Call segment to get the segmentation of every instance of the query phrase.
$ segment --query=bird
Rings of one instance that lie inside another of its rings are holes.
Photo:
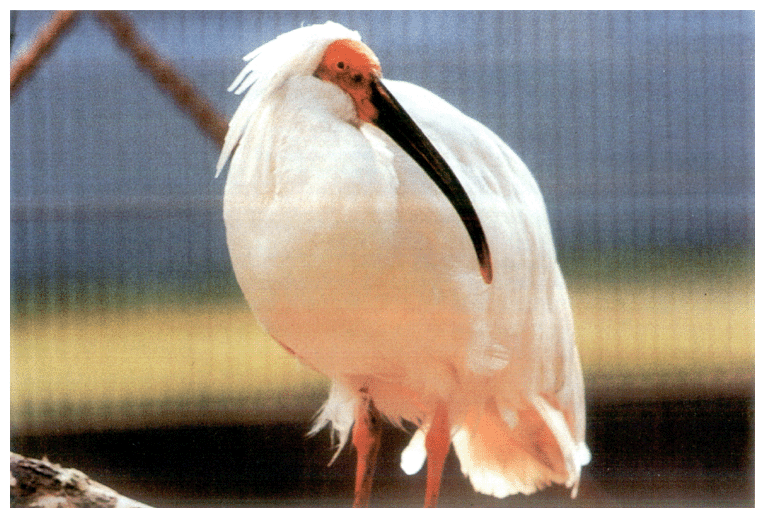
[[[309,433],[329,427],[336,458],[350,439],[357,453],[353,506],[368,506],[384,423],[406,429],[413,435],[401,454],[401,470],[412,476],[427,463],[425,507],[437,506],[445,460],[452,447],[474,491],[500,498],[519,493],[528,495],[553,484],[565,485],[576,497],[583,467],[592,458],[585,441],[584,384],[569,296],[558,262],[545,204],[538,184],[521,159],[493,132],[423,87],[383,78],[381,63],[357,32],[331,21],[289,30],[245,56],[246,65],[228,90],[244,97],[231,119],[217,167],[217,176],[229,165],[222,199],[226,239],[235,277],[257,321],[272,338],[297,359],[330,379],[329,393]]]

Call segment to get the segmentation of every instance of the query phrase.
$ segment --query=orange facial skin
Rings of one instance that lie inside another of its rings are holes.
[[[381,69],[379,61],[369,47],[358,41],[345,39],[336,41],[329,45],[314,76],[333,83],[337,85],[352,97],[360,120],[372,123],[376,120],[378,112],[370,100],[373,82],[381,77]]]

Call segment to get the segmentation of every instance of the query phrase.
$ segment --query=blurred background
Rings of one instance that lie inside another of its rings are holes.
[[[225,90],[243,66],[242,56],[285,31],[330,19],[357,30],[381,60],[385,76],[423,85],[492,129],[516,151],[534,173],[546,199],[560,260],[570,288],[587,390],[589,444],[593,454],[576,501],[561,489],[500,500],[473,494],[452,455],[447,463],[442,506],[750,506],[754,504],[754,12],[303,12],[152,12],[127,12],[144,41],[169,62],[228,120],[241,99]],[[327,381],[289,357],[257,327],[238,288],[229,263],[222,219],[224,176],[213,178],[219,147],[136,64],[95,17],[83,12],[52,52],[12,95],[10,106],[10,403],[11,451],[72,466],[134,499],[158,506],[347,506],[352,502],[354,454],[348,448],[332,467],[329,432],[305,438],[311,419],[326,395]],[[408,478],[397,466],[407,433],[388,427],[371,505],[421,506],[425,473]],[[53,12],[11,12],[11,62],[24,53]]]

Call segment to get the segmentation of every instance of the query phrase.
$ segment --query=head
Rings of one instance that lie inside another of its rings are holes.
[[[325,52],[315,74],[319,78],[334,83],[350,95],[353,100],[360,120],[373,123],[377,116],[377,109],[371,102],[373,82],[379,81],[382,75],[379,61],[370,48],[358,41],[347,39],[342,39],[331,43]]]

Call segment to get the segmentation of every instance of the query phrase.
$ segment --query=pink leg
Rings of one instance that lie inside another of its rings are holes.
[[[357,469],[356,474],[354,507],[367,507],[371,493],[372,484],[377,455],[380,446],[381,430],[381,416],[365,389],[361,389],[362,398],[356,409],[356,418],[353,430],[353,443],[357,451]]]
[[[446,457],[449,450],[451,441],[450,436],[450,428],[447,409],[443,403],[438,403],[430,428],[427,434],[425,443],[427,455],[427,477],[425,503],[425,507],[436,507],[440,490],[443,469]]]

